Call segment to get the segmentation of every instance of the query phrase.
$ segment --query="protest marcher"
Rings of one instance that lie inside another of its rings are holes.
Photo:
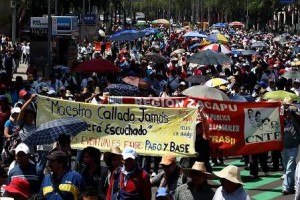
[[[15,152],[15,157],[16,161],[13,167],[9,170],[8,175],[8,183],[9,183],[16,177],[22,178],[28,181],[29,182],[30,194],[35,193],[39,191],[40,179],[38,175],[37,169],[35,164],[30,161],[30,153],[29,149],[27,145],[23,143],[21,143],[16,147]]]
[[[97,190],[96,190],[93,188],[87,187],[84,192],[81,193],[79,200],[99,200],[98,194]]]
[[[192,168],[187,169],[183,169],[183,173],[192,180],[178,187],[177,188],[174,195],[174,199],[177,200],[196,200],[201,199],[206,200],[210,200],[213,198],[214,194],[213,190],[210,187],[207,182],[207,179],[212,178],[213,178],[212,174],[206,171],[205,164],[204,162],[197,162],[197,161],[193,164]]]
[[[284,112],[285,122],[284,127],[283,144],[282,157],[284,170],[285,174],[282,186],[282,193],[285,195],[290,194],[295,192],[294,188],[295,184],[295,179],[294,175],[296,167],[296,160],[298,153],[298,149],[300,138],[300,122],[299,117],[297,113],[298,110],[296,106],[292,105],[292,101],[290,98],[286,98],[283,102],[284,108],[285,108]]]
[[[246,200],[250,200],[250,198],[246,191],[245,191],[243,187],[244,183],[242,182],[239,168],[235,166],[231,165],[230,165],[217,172],[213,173],[221,179],[221,186],[217,189],[213,198],[213,200],[228,200],[233,199]]]
[[[84,191],[85,187],[85,183],[84,180],[80,174],[74,171],[69,168],[68,157],[66,153],[62,151],[53,151],[47,158],[49,161],[49,168],[51,173],[45,176],[41,185],[41,189],[42,193],[47,200],[60,199],[73,199],[78,200],[80,192]]]
[[[115,169],[110,178],[110,182],[107,194],[106,200],[114,200],[118,199],[123,200],[127,199],[138,200],[138,199],[151,200],[151,188],[149,176],[145,171],[139,168],[137,161],[137,156],[136,150],[131,147],[126,147],[122,153],[124,161],[124,165],[121,167]]]
[[[122,152],[119,147],[120,146],[114,145],[110,148],[110,150],[109,151],[104,153],[103,159],[107,167],[108,171],[107,176],[105,179],[104,187],[107,192],[108,186],[109,188],[111,174],[116,170],[114,169],[120,168],[118,167],[122,166],[123,157],[122,156]]]
[[[86,147],[82,152],[82,157],[80,163],[82,163],[81,166],[80,173],[82,176],[86,184],[86,187],[89,187],[94,189],[98,192],[98,196],[100,200],[101,199],[105,200],[106,198],[107,189],[108,188],[104,189],[105,179],[107,175],[107,169],[106,169],[100,165],[100,160],[101,154],[100,150],[93,147]]]
[[[162,158],[160,164],[162,167],[163,171],[158,174],[150,180],[151,182],[151,186],[157,186],[158,188],[162,187],[167,188],[169,192],[173,195],[177,187],[183,184],[187,181],[185,176],[184,177],[180,167],[177,165],[176,160],[176,156],[172,153],[166,153]]]

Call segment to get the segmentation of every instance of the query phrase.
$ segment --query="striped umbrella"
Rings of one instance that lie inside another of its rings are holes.
[[[229,47],[226,46],[221,44],[211,44],[206,46],[205,46],[200,50],[203,51],[209,49],[213,51],[220,52],[224,54],[228,54],[232,52],[230,51]]]

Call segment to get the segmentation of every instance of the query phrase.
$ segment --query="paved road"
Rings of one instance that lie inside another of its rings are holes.
[[[265,177],[263,172],[259,174],[259,179],[253,180],[249,175],[249,171],[244,170],[244,164],[240,161],[240,157],[236,157],[232,158],[227,158],[225,161],[225,165],[233,164],[234,165],[240,167],[241,171],[242,180],[246,183],[245,188],[250,195],[252,199],[259,200],[268,200],[272,199],[277,200],[289,200],[294,199],[294,195],[289,195],[283,196],[281,193],[282,187],[281,189],[282,180],[279,178],[282,176],[282,172],[271,172],[269,176]],[[27,65],[21,64],[18,69],[16,74],[14,74],[14,78],[17,76],[22,76],[23,80],[27,80],[26,69],[27,71]],[[208,181],[212,186],[214,190],[221,184],[218,180]],[[217,166],[213,167],[213,171],[217,171],[221,170],[224,166]],[[155,194],[156,188],[152,188],[152,195],[154,198]],[[297,159],[299,160],[300,155]]]

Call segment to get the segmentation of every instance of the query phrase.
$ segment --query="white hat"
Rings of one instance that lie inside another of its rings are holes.
[[[25,143],[21,143],[16,147],[15,152],[16,156],[19,152],[24,152],[25,154],[29,154],[30,153],[29,148]]]
[[[135,159],[137,156],[136,150],[134,148],[130,147],[127,147],[123,150],[122,155],[124,160],[128,159],[129,158]]]
[[[221,170],[221,171],[213,173],[217,176],[217,177],[226,179],[227,180],[234,183],[238,184],[245,185],[241,179],[240,170],[238,167],[231,165],[230,165],[226,167]]]
[[[16,113],[20,113],[21,109],[19,107],[15,107],[11,109],[11,115],[15,114]]]

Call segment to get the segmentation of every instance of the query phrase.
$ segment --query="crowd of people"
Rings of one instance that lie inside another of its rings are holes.
[[[216,31],[226,36],[227,41],[215,41],[226,45],[231,51],[227,54],[233,61],[225,66],[217,65],[201,65],[187,62],[189,57],[201,51],[202,47],[214,41],[184,37],[187,28],[168,31],[162,28],[160,33],[147,35],[133,42],[112,42],[111,51],[93,52],[91,45],[87,43],[78,45],[79,59],[108,59],[122,70],[118,73],[112,74],[83,73],[79,74],[72,73],[72,68],[61,68],[57,65],[49,78],[40,77],[36,70],[34,63],[30,63],[29,56],[30,51],[28,43],[11,45],[7,37],[2,36],[1,44],[2,72],[0,88],[0,126],[4,139],[1,143],[3,167],[8,168],[8,172],[0,168],[0,180],[3,187],[2,195],[18,199],[133,199],[151,199],[151,187],[158,187],[155,199],[186,199],[251,199],[243,187],[244,183],[241,179],[239,168],[231,165],[224,167],[220,172],[214,172],[211,167],[225,164],[221,149],[211,149],[209,140],[203,132],[203,125],[200,121],[196,127],[196,136],[195,146],[197,157],[188,159],[188,164],[178,163],[174,154],[165,154],[162,158],[138,155],[135,149],[128,147],[122,150],[117,146],[111,147],[110,151],[103,153],[93,147],[87,147],[81,151],[71,149],[71,137],[61,134],[56,145],[28,146],[19,140],[19,135],[26,135],[36,127],[37,108],[35,102],[36,95],[43,95],[66,100],[100,104],[110,95],[118,95],[108,88],[111,84],[123,84],[122,79],[127,76],[138,77],[147,83],[147,87],[140,88],[133,96],[180,97],[185,89],[196,84],[186,79],[194,75],[202,75],[208,78],[219,77],[228,81],[216,87],[233,99],[240,95],[250,102],[263,101],[262,96],[269,91],[283,90],[300,96],[300,79],[284,77],[287,72],[297,71],[297,66],[300,62],[300,37],[287,34],[281,35],[259,32],[247,32],[241,29],[220,29]],[[290,98],[285,98],[282,103],[285,117],[283,141],[283,150],[243,156],[245,168],[250,170],[250,175],[254,180],[258,178],[259,164],[266,177],[270,171],[283,171],[282,193],[286,195],[296,193],[295,199],[300,198],[299,181],[300,174],[296,159],[298,154],[299,136],[300,130],[297,104]],[[14,82],[11,77],[21,63],[28,63],[28,79],[24,80],[19,75]],[[147,59],[146,54],[150,52],[156,53],[167,60],[166,63]],[[214,193],[207,180],[220,178],[221,185]],[[257,121],[255,116],[253,126],[262,126],[263,121]],[[264,45],[258,48],[251,45],[262,40]],[[253,50],[251,54],[243,54],[246,50]],[[108,38],[100,38],[104,44]],[[268,163],[271,154],[271,169]]]

